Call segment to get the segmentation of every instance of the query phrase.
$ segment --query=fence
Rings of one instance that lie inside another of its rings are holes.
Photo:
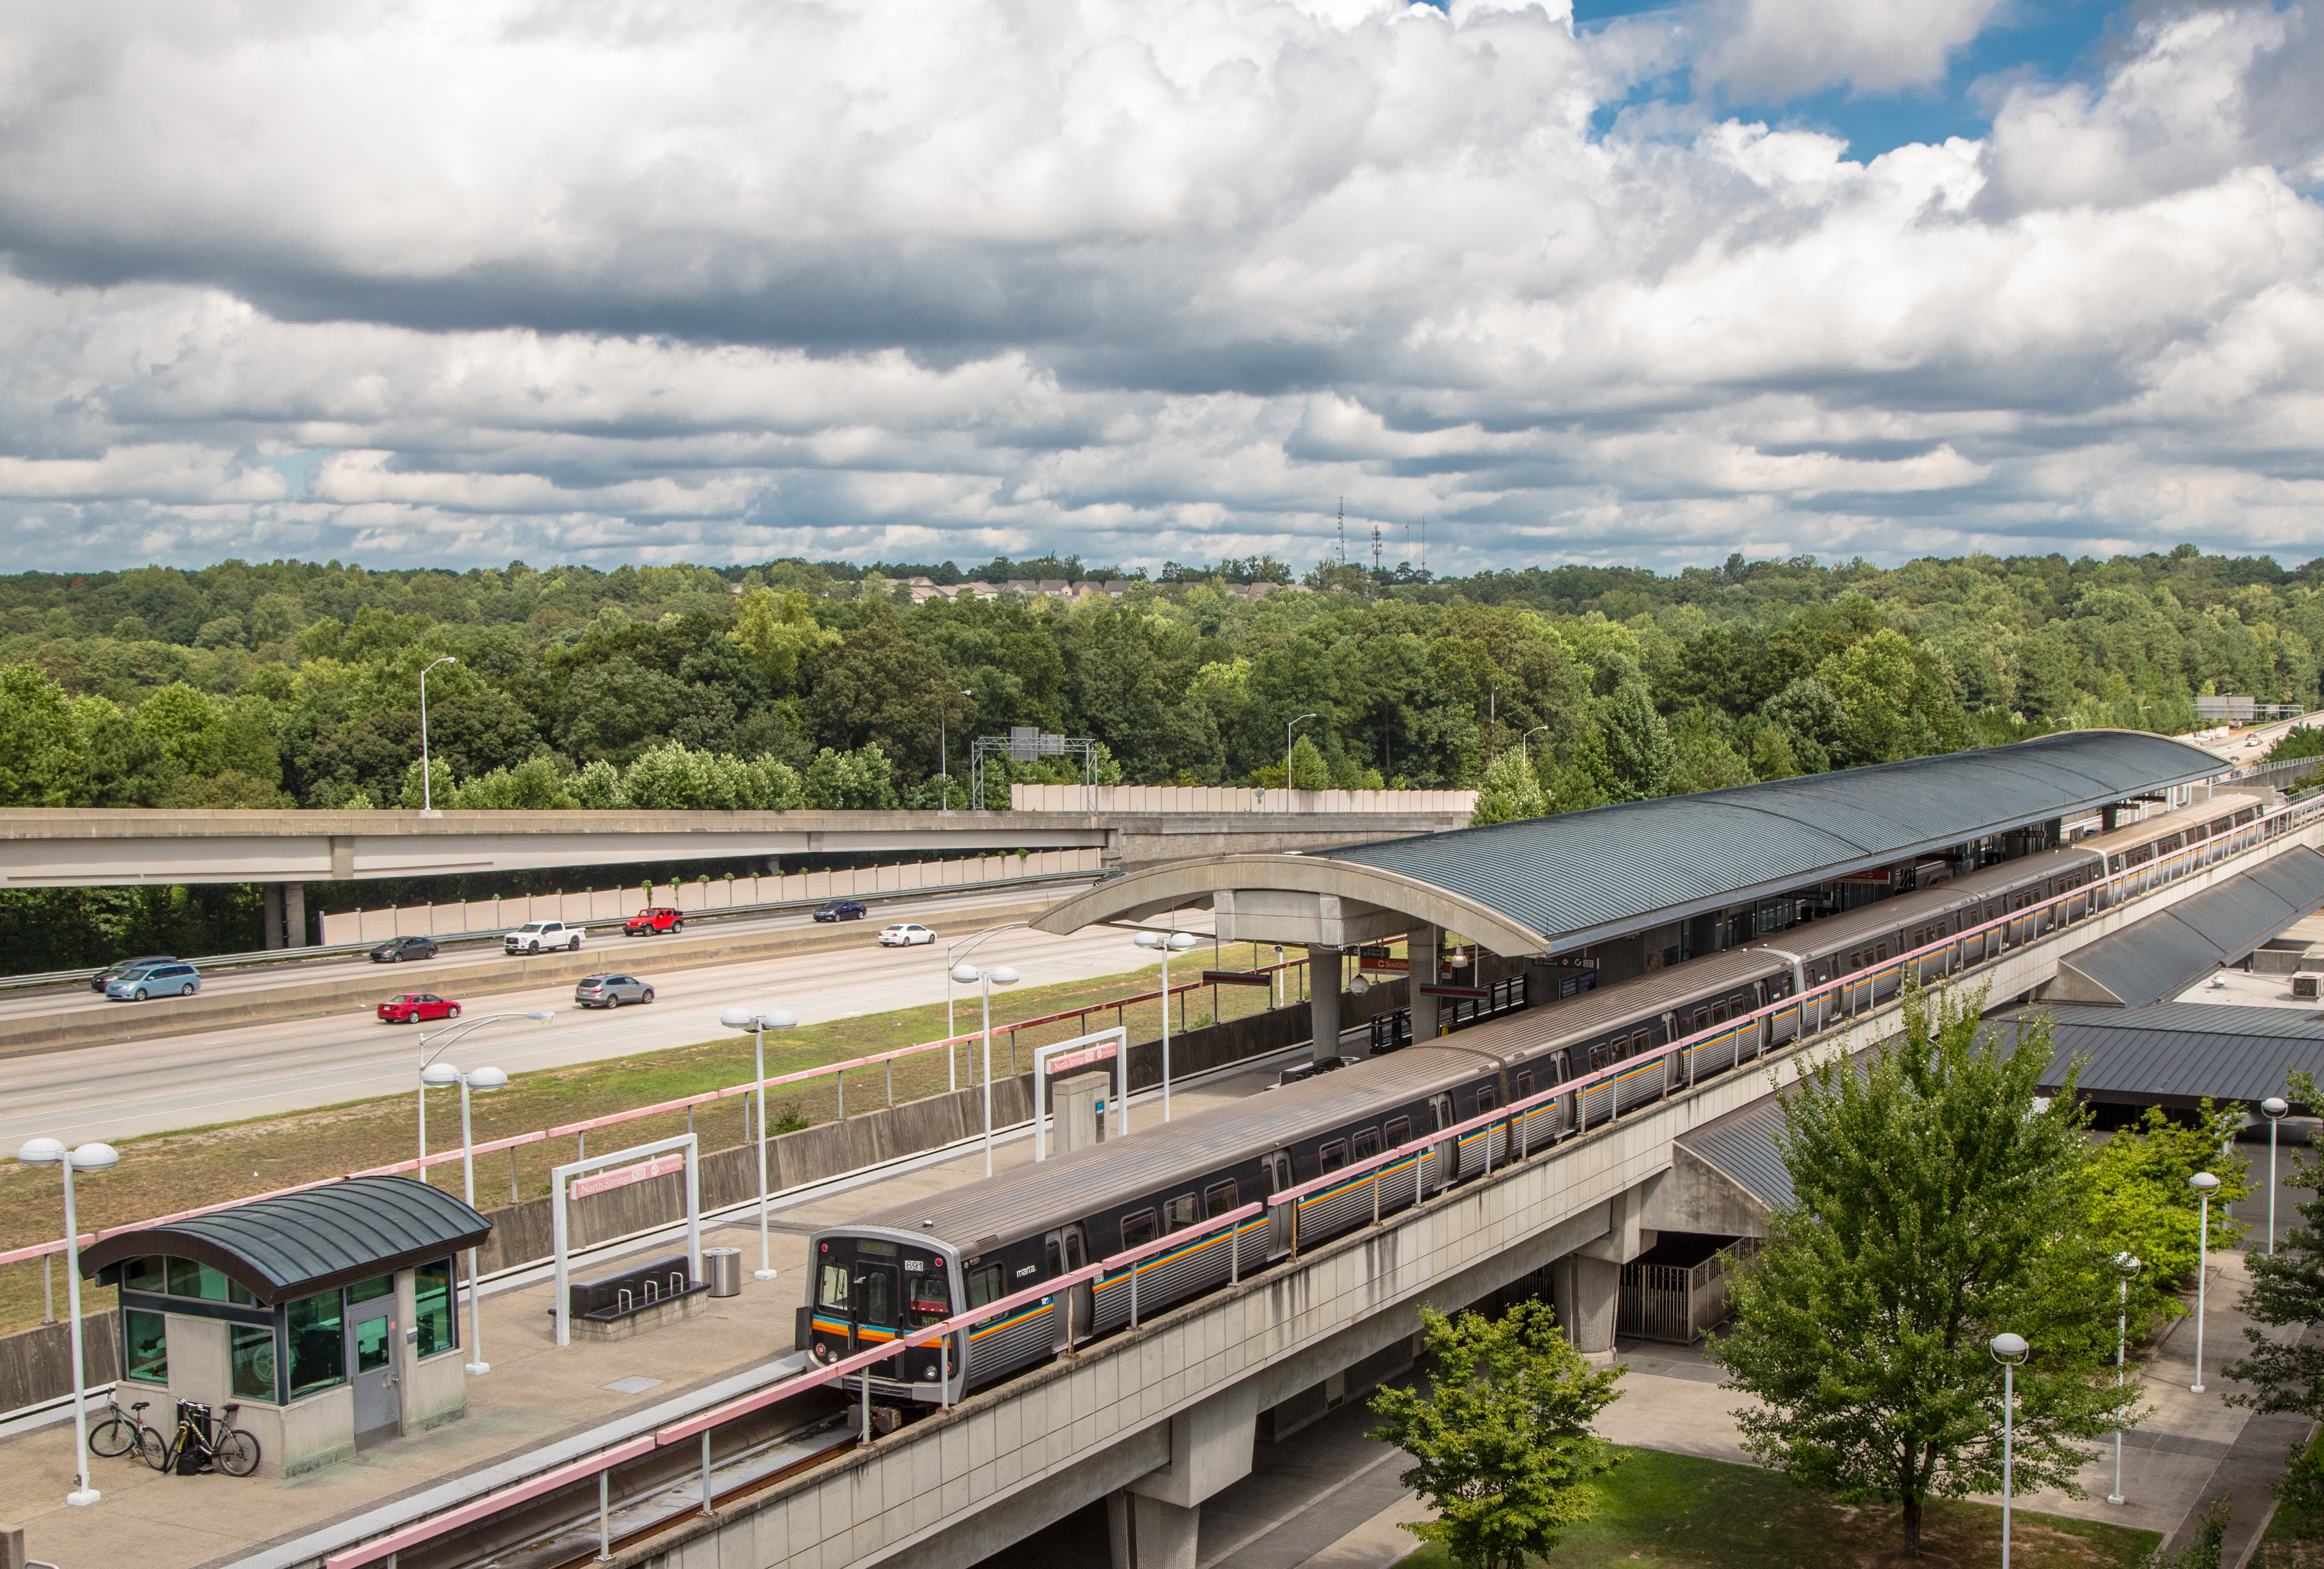
[[[754,875],[653,886],[636,885],[608,889],[341,913],[322,916],[322,945],[381,941],[392,937],[499,931],[532,920],[586,923],[622,920],[646,904],[706,912],[770,903],[932,889],[999,880],[1102,870],[1099,849],[1086,848],[765,876]]]
[[[1758,1238],[1744,1237],[1692,1266],[1633,1262],[1621,1267],[1618,1301],[1618,1335],[1671,1344],[1689,1344],[1705,1335],[1727,1317],[1729,1266],[1755,1254],[1759,1245]]]
[[[1094,787],[1017,784],[1010,785],[1011,810],[1022,812],[1194,813],[1305,812],[1375,813],[1414,812],[1468,814],[1473,811],[1479,793],[1457,790],[1302,790],[1289,791],[1234,787],[1120,785]]]

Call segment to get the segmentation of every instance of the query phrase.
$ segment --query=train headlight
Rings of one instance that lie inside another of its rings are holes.
[[[922,1377],[924,1381],[933,1381],[938,1377],[938,1370],[932,1365],[923,1369]]]

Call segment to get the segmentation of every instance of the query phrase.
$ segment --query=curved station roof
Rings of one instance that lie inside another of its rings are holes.
[[[1566,950],[1678,919],[2209,777],[2227,766],[2208,751],[2145,732],[2082,729],[1998,747],[1393,840],[1307,856],[1233,856],[1165,865],[1108,881],[1054,908],[1034,923],[1051,932],[1208,904],[1250,936],[1264,922],[1326,947],[1377,940],[1422,921],[1452,930],[1504,956]]]
[[[259,1303],[268,1306],[440,1258],[484,1240],[493,1224],[457,1197],[403,1178],[364,1177],[272,1197],[104,1238],[80,1253],[81,1273],[94,1277],[135,1258],[161,1253],[208,1264],[250,1291]]]

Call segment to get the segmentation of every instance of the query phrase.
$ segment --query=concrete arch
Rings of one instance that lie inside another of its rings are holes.
[[[1057,904],[1032,923],[1038,929],[1059,935],[1105,922],[1137,922],[1176,909],[1209,908],[1216,912],[1222,939],[1339,950],[1387,939],[1425,925],[1454,931],[1498,955],[1514,957],[1547,952],[1550,939],[1472,901],[1408,876],[1339,859],[1274,855],[1230,856],[1168,863],[1112,878]]]

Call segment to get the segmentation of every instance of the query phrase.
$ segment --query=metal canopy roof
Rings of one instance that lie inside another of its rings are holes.
[[[2202,1097],[2255,1105],[2271,1096],[2285,1094],[2288,1067],[2324,1076],[2324,1014],[2296,1008],[2169,1003],[2135,1008],[2074,1007],[2054,1009],[2053,1058],[2042,1080],[2045,1088],[2058,1089],[2075,1059],[2082,1059],[2079,1092],[2097,1100],[2135,1105],[2192,1106]],[[2004,1032],[2011,1038],[2029,1015],[2007,1020]]]
[[[1784,1124],[1779,1097],[1771,1095],[1680,1135],[1674,1141],[1739,1185],[1773,1210],[1789,1205],[1795,1197],[1791,1175],[1775,1140]]]
[[[2059,980],[2049,994],[2059,1001],[2141,1007],[2176,996],[2223,963],[2233,962],[2324,904],[2324,856],[2295,849],[2142,918],[2061,959]]]
[[[216,1268],[269,1306],[441,1258],[484,1241],[493,1223],[456,1197],[408,1179],[368,1176],[260,1199],[191,1217],[106,1237],[80,1253],[80,1272],[90,1277],[133,1259],[157,1254],[189,1259]]]
[[[2081,730],[1987,748],[1354,847],[1305,858],[1371,868],[1431,885],[1542,935],[1552,951],[1572,948],[1847,873],[2218,774],[2228,766],[2201,749],[2144,731]]]

